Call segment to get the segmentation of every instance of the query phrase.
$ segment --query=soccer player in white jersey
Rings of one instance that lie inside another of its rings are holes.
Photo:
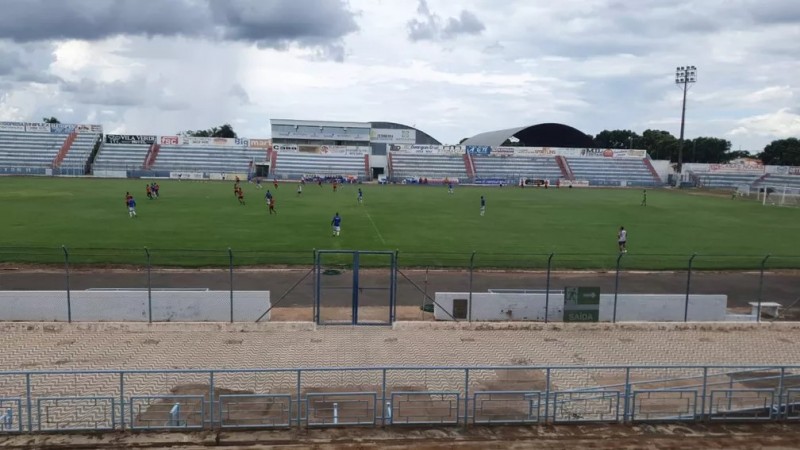
[[[627,239],[627,230],[622,226],[621,226],[618,233],[618,241],[619,249],[620,253],[627,253],[626,245]]]

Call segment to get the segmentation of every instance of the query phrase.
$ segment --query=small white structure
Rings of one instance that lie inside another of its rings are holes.
[[[547,311],[545,310],[546,300],[546,293],[472,293],[471,319],[479,321],[502,321],[519,320],[544,321],[547,314],[547,321],[563,321],[564,297],[561,291],[551,291]],[[616,321],[683,321],[686,307],[686,294],[617,294]],[[688,314],[688,321],[726,321],[727,295],[697,295],[689,295]],[[437,320],[460,320],[468,318],[470,293],[437,292],[435,296],[434,315]],[[611,322],[614,316],[614,294],[600,294],[599,322]]]
[[[150,309],[153,322],[228,322],[231,317],[231,291],[187,290],[152,290],[150,306],[148,306],[148,290],[92,290],[78,291],[72,290],[70,294],[71,315],[73,321],[86,322],[108,321],[121,322],[147,322]],[[68,321],[67,291],[0,291],[0,321]],[[233,291],[233,320],[237,322],[253,322],[271,308],[270,291]],[[269,320],[268,314],[261,321]]]
[[[778,317],[780,310],[783,306],[782,304],[775,302],[760,302],[761,313],[769,316],[774,318]],[[759,313],[759,302],[750,302],[748,303],[751,307],[751,315],[758,317]]]

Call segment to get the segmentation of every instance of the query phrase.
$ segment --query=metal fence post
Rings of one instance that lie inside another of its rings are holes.
[[[701,409],[701,418],[705,419],[706,413],[706,399],[707,393],[708,371],[708,367],[703,367],[703,382],[702,386]]]
[[[549,366],[546,370],[546,377],[545,396],[545,400],[544,419],[543,423],[546,424],[548,422],[549,410],[550,387],[551,383],[550,384],[551,378],[551,369]],[[539,423],[542,423],[541,418],[537,418]]]
[[[151,256],[148,248],[144,247],[146,255],[147,267],[147,283],[148,305],[148,323],[152,323],[152,294],[151,271]]]
[[[471,322],[472,320],[472,309],[473,291],[472,293],[473,287],[473,280],[474,260],[476,252],[477,251],[473,251],[470,258],[469,277],[469,293],[468,316],[468,321]]]
[[[551,263],[554,253],[550,253],[547,260],[546,288],[545,311],[545,323],[548,323],[549,311],[549,297],[551,278]]]
[[[312,296],[313,296],[312,309],[312,321],[315,325],[319,325],[319,304],[320,300],[319,295],[320,278],[319,261],[318,253],[316,247],[312,251],[312,269],[314,273],[314,284]]]
[[[298,429],[301,425],[302,419],[302,413],[301,390],[301,382],[302,370],[298,369],[297,372],[297,385],[296,389],[297,401],[297,423]]]
[[[623,423],[628,423],[630,415],[629,413],[630,405],[631,386],[630,381],[630,367],[626,367],[625,382],[625,389],[624,393],[625,397],[624,400]]]
[[[62,250],[64,254],[65,262],[66,287],[67,299],[67,309],[68,323],[71,323],[72,319],[71,306],[70,278],[69,261],[69,254],[68,250],[66,246],[62,245]]]
[[[761,308],[763,291],[765,266],[767,261],[771,255],[767,254],[762,260],[760,266],[760,274],[758,292],[757,301],[758,305],[757,306],[757,322],[760,322],[761,318]]]
[[[230,323],[233,323],[234,319],[234,308],[233,304],[234,294],[233,256],[232,249],[228,247],[229,265],[229,271],[230,293],[230,297],[229,301],[230,305]]]
[[[381,406],[382,414],[381,412],[382,422],[382,427],[386,427],[386,416],[387,412],[386,395],[386,379],[387,371],[384,367],[382,370],[382,389],[381,402]]]
[[[124,372],[121,371],[119,375],[120,375],[119,385],[120,389],[120,422],[121,430],[125,431],[125,412],[124,389]]]
[[[781,367],[779,383],[778,390],[778,411],[775,418],[777,420],[781,420],[785,411],[786,414],[786,418],[788,418],[789,404],[789,400],[787,397],[786,407],[782,407],[785,376],[785,367]],[[774,404],[774,396],[773,398],[773,406]]]
[[[687,281],[685,301],[684,322],[688,322],[688,314],[690,291],[691,281],[692,267],[693,261],[697,254],[698,253],[694,253],[690,258],[688,264]]]
[[[613,315],[612,319],[612,323],[616,323],[617,311],[617,307],[619,280],[621,262],[622,256],[623,258],[624,253],[619,253],[616,262],[615,282],[614,293]]]
[[[465,391],[464,404],[464,428],[466,429],[468,426],[469,402],[469,375],[470,369],[465,367],[465,388],[464,393]]]
[[[209,374],[209,387],[210,391],[209,404],[209,408],[210,424],[212,429],[215,427],[214,422],[214,373],[212,370]],[[219,418],[222,418],[221,413]]]
[[[30,372],[25,374],[26,386],[27,419],[28,427],[28,433],[33,433],[32,424],[32,406],[31,383],[31,376]]]

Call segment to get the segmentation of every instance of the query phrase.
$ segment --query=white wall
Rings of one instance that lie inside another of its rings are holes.
[[[669,160],[650,160],[651,163],[654,169],[658,174],[662,182],[666,182],[669,174],[673,172],[671,165]]]
[[[127,170],[107,170],[97,169],[92,172],[95,177],[114,178],[127,178]]]
[[[164,291],[152,290],[152,321],[186,322],[230,321],[230,291]],[[70,299],[73,321],[148,321],[148,294],[146,290],[139,291],[71,291]],[[0,291],[0,321],[67,321],[67,298],[66,291]],[[250,322],[255,320],[270,308],[270,291],[234,291],[233,303],[234,309],[234,321]],[[268,314],[261,320],[269,320]]]
[[[388,167],[388,159],[386,155],[370,155],[370,167],[381,167],[385,169]]]
[[[545,294],[514,294],[472,293],[472,319],[488,321],[521,320],[543,321],[545,317]],[[684,321],[685,294],[618,294],[616,321]],[[689,295],[688,321],[724,321],[726,316],[727,295]],[[453,299],[466,299],[469,303],[469,293],[437,292],[435,296],[434,315],[437,320],[451,320]],[[562,322],[564,301],[561,293],[551,293],[549,300],[549,320]],[[611,321],[613,317],[614,294],[601,294],[599,320],[604,321]]]

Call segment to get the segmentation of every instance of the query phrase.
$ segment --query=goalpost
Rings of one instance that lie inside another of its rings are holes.
[[[764,185],[759,187],[757,192],[759,201],[764,205],[789,206],[800,207],[800,187],[780,186],[768,186]]]

